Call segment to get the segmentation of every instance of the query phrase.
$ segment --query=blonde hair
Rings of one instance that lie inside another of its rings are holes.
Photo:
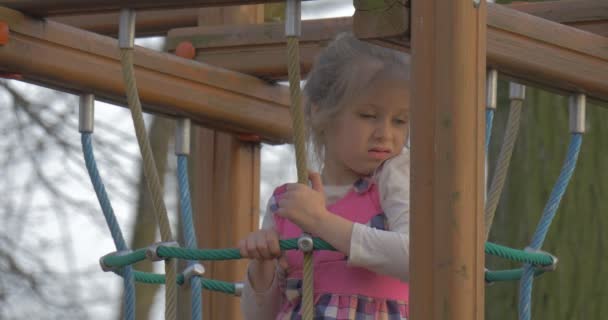
[[[362,91],[380,77],[395,73],[405,80],[409,80],[410,65],[408,55],[398,51],[389,49],[358,40],[351,33],[341,33],[319,54],[308,76],[303,90],[305,101],[305,114],[308,126],[307,135],[313,151],[311,160],[320,167],[324,160],[325,149],[324,132],[336,115],[347,105],[358,99]],[[313,106],[316,107],[313,113]]]

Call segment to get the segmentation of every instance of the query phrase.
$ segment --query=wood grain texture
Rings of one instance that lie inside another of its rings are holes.
[[[125,7],[125,0],[56,0],[52,1],[44,0],[0,0],[0,6],[9,8],[23,12],[36,17],[45,17],[57,15],[65,15],[106,12],[119,11]],[[130,9],[138,10],[195,8],[206,7],[256,4],[268,2],[280,2],[280,0],[129,0],[128,5]]]
[[[486,8],[485,2],[476,10],[470,1],[445,1],[435,0],[418,3],[412,8],[412,47],[411,152],[411,217],[410,302],[411,318],[435,320],[444,319],[467,320],[484,318],[484,254],[483,250],[484,228],[483,216],[484,170],[483,137],[484,133]]]
[[[224,130],[241,133],[254,133],[260,135],[267,141],[280,142],[288,141],[291,137],[288,90],[284,87],[270,84],[253,77],[136,46],[134,51],[137,82],[142,102],[146,111],[176,116],[188,116],[198,123]],[[51,21],[43,21],[30,18],[10,9],[0,8],[0,18],[8,22],[11,30],[9,44],[0,47],[0,70],[21,73],[26,81],[74,93],[94,93],[98,99],[122,105],[126,104],[118,47],[115,39],[91,33]]]

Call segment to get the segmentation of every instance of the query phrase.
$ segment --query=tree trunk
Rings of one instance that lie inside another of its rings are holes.
[[[587,104],[587,132],[584,136],[577,166],[546,239],[543,249],[560,258],[557,270],[534,280],[532,308],[532,319],[603,319],[608,311],[608,288],[604,285],[608,280],[608,275],[601,271],[608,267],[608,233],[602,231],[608,227],[608,201],[601,197],[608,191],[608,153],[604,152],[603,140],[608,134],[608,128],[605,124],[608,120],[607,104],[600,108],[596,105]],[[563,164],[570,139],[568,119],[568,98],[528,88],[528,95],[522,114],[521,130],[515,147],[507,180],[489,240],[515,248],[525,248],[529,243]],[[516,319],[519,295],[519,282],[496,283],[486,289],[486,319]],[[490,151],[490,169],[492,173],[501,144],[508,112],[508,88],[506,83],[500,83],[499,109],[496,115]],[[521,265],[494,258],[488,258],[487,264],[490,269],[517,268]]]
[[[133,237],[131,244],[132,249],[142,248],[158,241],[159,237],[158,228],[153,212],[152,202],[144,178],[143,171],[141,171],[137,192],[139,193],[137,208],[137,215],[134,226]],[[149,132],[149,136],[154,158],[159,174],[161,186],[164,186],[164,179],[167,166],[168,151],[169,141],[173,135],[174,121],[170,119],[158,116],[155,116],[152,121]],[[159,290],[159,286],[155,285],[140,283],[136,283],[136,319],[141,320],[145,320],[149,319],[151,309],[156,295]],[[152,272],[153,268],[151,263],[146,260],[136,264],[137,271]],[[122,310],[120,319],[123,319]]]

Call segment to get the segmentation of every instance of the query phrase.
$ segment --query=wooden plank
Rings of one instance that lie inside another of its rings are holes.
[[[198,14],[197,10],[189,9],[177,9],[175,10],[153,10],[137,12],[136,25],[136,34],[138,37],[149,36],[164,36],[170,30],[175,28],[192,27],[197,25]],[[78,15],[56,16],[52,17],[51,20],[96,33],[117,37],[118,33],[119,12]]]
[[[500,5],[488,4],[488,33],[487,54],[488,64],[500,70],[503,74],[546,89],[553,88],[562,92],[581,91],[596,99],[608,100],[608,38],[534,16]],[[192,39],[195,43],[200,61],[245,73],[274,78],[284,78],[286,74],[284,59],[284,39],[282,35],[282,24],[275,24],[254,29],[223,27],[215,29],[200,28],[171,31],[169,48],[175,47],[179,41]],[[332,28],[347,29],[353,21],[349,18],[316,22],[327,26],[322,33],[309,32],[307,24],[303,24],[303,52],[301,64],[304,70],[308,69],[314,60],[316,53],[338,32]],[[393,35],[385,31],[386,38],[374,42],[380,45],[391,47],[399,46],[400,50],[409,51],[409,39],[409,33],[407,29],[395,28]],[[269,34],[264,35],[265,29]]]
[[[447,320],[484,319],[484,234],[483,211],[484,179],[484,137],[486,6],[483,0],[480,8],[475,9],[471,0],[446,1],[428,0],[417,2],[412,8],[412,90],[411,107],[412,142],[411,213],[410,306],[412,319]]]
[[[260,177],[254,172],[259,172],[259,145],[239,142],[232,136],[214,131],[200,128],[199,135],[203,138],[199,145],[201,154],[205,154],[203,166],[208,168],[211,162],[212,172],[205,170],[206,175],[197,177],[206,185],[198,194],[204,204],[201,210],[196,211],[199,218],[198,229],[201,235],[201,247],[216,248],[235,247],[240,239],[250,232],[258,228],[259,210],[259,180],[254,179]],[[204,296],[204,319],[240,319],[239,299],[225,295],[207,292]],[[214,262],[207,264],[206,277],[228,281],[241,281],[245,272],[247,261],[236,261]]]
[[[488,4],[488,50],[487,55],[488,65],[496,67],[500,72],[519,79],[524,82],[546,88],[551,88],[565,92],[581,92],[586,93],[591,97],[603,100],[608,100],[608,38],[604,37],[530,15],[498,5]]]
[[[578,0],[562,0],[558,1],[532,2],[516,2],[504,6],[546,19],[568,25],[604,36],[608,36],[608,7],[600,1]],[[137,26],[136,30],[139,36],[165,35],[170,29],[194,27],[197,25],[198,11],[189,9],[153,10],[145,10],[137,12]],[[353,19],[363,21],[359,23],[354,23],[353,32],[364,38],[365,33],[373,35],[369,38],[376,38],[380,41],[386,41],[384,35],[393,37],[395,33],[389,30],[404,24],[407,28],[409,16],[398,18],[395,23],[385,23],[389,21],[393,21],[391,17],[398,16],[399,12],[395,13],[395,7],[389,12],[380,11],[375,13],[376,18],[389,15],[389,19],[370,18],[375,19],[378,23],[367,23],[367,28],[364,20],[369,13],[364,12],[365,7],[361,0],[355,0],[353,5],[361,7],[355,13]],[[119,32],[117,23],[119,15],[116,11],[112,13],[97,13],[82,15],[52,16],[52,20],[97,33],[115,36]],[[409,1],[399,7],[402,7],[401,13],[409,7]],[[375,27],[373,33],[371,25]],[[378,31],[378,25],[382,26]]]
[[[136,76],[142,102],[146,110],[170,115],[191,117],[195,122],[219,129],[237,132],[254,133],[271,142],[285,142],[291,138],[288,89],[282,86],[270,85],[256,78],[184,59],[168,54],[137,47],[135,51]],[[126,101],[117,44],[114,39],[77,29],[51,21],[42,21],[28,18],[13,10],[0,7],[0,19],[8,22],[11,30],[9,44],[0,47],[0,71],[21,73],[26,81],[76,93],[85,92],[93,93],[102,100],[124,105]]]
[[[593,33],[604,37],[608,37],[608,20],[601,20],[603,21],[584,22],[580,22],[568,23],[568,25],[578,29]]]
[[[285,28],[283,23],[267,23],[256,25],[238,25],[189,28],[176,29],[169,32],[167,38],[167,47],[169,51],[174,51],[178,44],[184,41],[191,42],[197,50],[196,60],[216,66],[266,78],[282,79],[286,77],[286,42],[284,34]],[[300,40],[300,50],[301,68],[303,73],[308,72],[318,52],[340,32],[347,32],[351,30],[351,18],[337,18],[333,19],[308,20],[302,22],[302,36]]]
[[[224,248],[235,247],[242,238],[251,231],[258,229],[259,219],[259,197],[260,145],[256,143],[248,143],[239,141],[231,135],[199,127],[194,130],[193,152],[192,156],[196,164],[192,170],[193,192],[193,206],[196,230],[200,248]],[[203,319],[218,319],[237,320],[242,318],[239,306],[239,299],[227,295],[205,291],[203,297]],[[205,277],[226,281],[242,281],[246,270],[247,260],[205,262],[206,272]]]
[[[354,0],[353,4],[356,10],[353,16],[353,33],[359,38],[388,47],[397,48],[401,47],[404,48],[409,48],[410,0],[391,0],[385,1],[363,0]]]
[[[608,5],[606,2],[591,0],[561,0],[559,1],[529,2],[516,2],[506,5],[506,7],[539,17],[545,19],[564,24],[606,37],[608,36]]]
[[[507,5],[507,7],[539,17],[556,22],[566,24],[585,21],[589,21],[608,20],[608,5],[605,1],[591,0],[561,0],[557,1],[529,2],[514,2]]]
[[[128,4],[123,0],[55,0],[51,1],[45,0],[0,0],[0,5],[9,8],[37,17],[45,17],[57,15],[87,14],[94,13],[118,11],[127,6],[131,9],[137,10],[178,9],[236,5],[255,4],[271,2],[279,2],[282,0],[129,0]]]

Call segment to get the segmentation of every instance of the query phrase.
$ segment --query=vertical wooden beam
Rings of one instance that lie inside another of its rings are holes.
[[[195,221],[200,247],[209,248],[222,248],[235,247],[240,239],[259,227],[260,144],[241,141],[233,135],[209,129],[198,128],[194,131],[197,166],[194,185],[198,185],[195,204]],[[263,23],[263,6],[255,6],[244,6],[201,9],[199,16],[199,25],[251,23]],[[240,300],[222,293],[213,293],[205,291],[203,297],[203,319],[242,320],[239,304]],[[238,261],[216,262],[206,264],[206,272],[205,277],[232,282],[242,281],[248,261]]]
[[[479,320],[484,318],[484,276],[483,225],[484,106],[486,31],[486,3],[482,0],[479,8],[474,7],[473,0],[417,0],[412,2],[412,60],[413,70],[411,112],[412,123],[411,252],[411,319]]]
[[[240,239],[252,231],[258,229],[259,214],[260,144],[243,142],[228,134],[204,128],[195,129],[196,156],[197,160],[193,184],[197,191],[195,205],[195,221],[200,248],[222,248],[235,247]],[[239,306],[239,299],[222,293],[212,293],[206,290],[203,297],[204,319],[221,319],[234,320],[242,318]],[[205,277],[232,282],[241,281],[245,272],[247,260],[206,263]]]

